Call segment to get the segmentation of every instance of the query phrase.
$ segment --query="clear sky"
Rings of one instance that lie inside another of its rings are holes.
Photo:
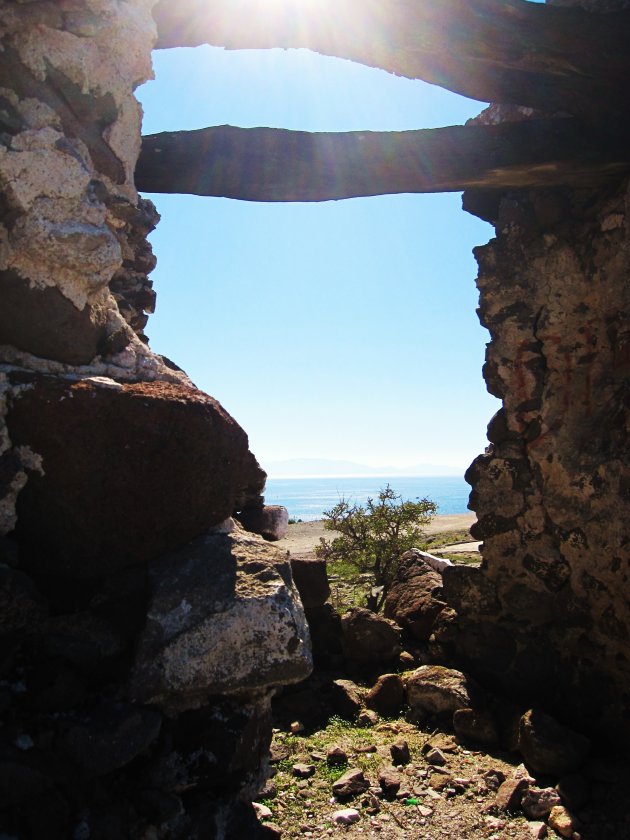
[[[308,204],[269,204],[187,196],[151,196],[163,218],[151,240],[159,262],[152,276],[158,296],[157,310],[146,327],[153,349],[175,360],[200,388],[217,398],[249,434],[250,446],[263,466],[270,461],[301,457],[343,459],[378,466],[407,466],[423,462],[465,467],[486,447],[485,427],[500,403],[487,394],[481,373],[488,333],[478,324],[473,246],[488,242],[493,228],[461,210],[461,194],[387,196]],[[137,90],[145,112],[143,133],[230,124],[321,131],[415,129],[460,124],[484,106],[421,82],[304,51],[230,51],[201,47],[154,52],[156,80]]]

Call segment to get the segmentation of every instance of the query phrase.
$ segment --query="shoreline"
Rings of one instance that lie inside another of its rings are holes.
[[[325,530],[323,519],[306,522],[302,522],[289,525],[287,535],[282,539],[277,541],[273,544],[282,550],[289,551],[292,556],[299,558],[314,557],[314,549],[321,537],[332,536],[334,532]],[[430,523],[424,528],[424,532],[429,535],[468,528],[476,521],[476,515],[470,511],[462,514],[446,514],[434,516]]]

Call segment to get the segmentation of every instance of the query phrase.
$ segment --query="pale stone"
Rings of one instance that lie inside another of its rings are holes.
[[[549,826],[559,833],[563,838],[572,838],[575,828],[574,821],[567,809],[560,805],[553,807],[549,815],[548,822]]]
[[[436,665],[426,665],[417,669],[407,677],[406,682],[407,701],[412,709],[419,707],[430,714],[452,713],[458,709],[471,707],[472,701],[469,692],[468,679],[462,672]]]
[[[307,624],[295,589],[291,583],[288,562],[261,538],[236,532],[229,535],[212,535],[192,544],[189,556],[184,551],[176,563],[170,556],[152,566],[153,589],[147,624],[139,640],[132,682],[133,695],[140,701],[165,705],[187,703],[194,697],[255,689],[303,680],[312,668]]]
[[[332,818],[334,823],[341,825],[350,825],[359,821],[360,819],[360,813],[355,809],[349,808],[347,809],[340,810],[334,813]]]

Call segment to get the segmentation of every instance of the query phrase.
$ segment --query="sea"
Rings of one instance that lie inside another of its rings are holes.
[[[329,510],[342,499],[354,504],[364,505],[368,498],[376,498],[380,490],[388,485],[405,500],[428,499],[438,505],[438,515],[466,513],[470,487],[461,477],[447,477],[371,476],[362,477],[268,478],[264,495],[266,504],[283,506],[288,509],[290,518],[295,520],[310,521],[322,519],[324,512]]]

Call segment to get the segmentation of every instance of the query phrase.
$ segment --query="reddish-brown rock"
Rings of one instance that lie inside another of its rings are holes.
[[[42,458],[43,475],[32,474],[18,498],[18,538],[28,551],[28,567],[42,573],[53,572],[71,577],[94,577],[151,559],[189,541],[230,515],[238,492],[245,486],[264,483],[264,474],[249,453],[247,435],[214,399],[195,389],[161,382],[128,384],[92,379],[74,381],[25,374],[25,387],[10,407],[7,423],[13,445],[28,446]]]
[[[431,634],[435,620],[445,606],[439,597],[442,585],[442,576],[432,569],[412,551],[405,553],[401,559],[394,582],[391,587],[384,604],[384,615],[393,620],[420,641],[426,641]]]
[[[365,705],[379,714],[383,716],[396,716],[400,713],[405,701],[405,693],[403,683],[401,677],[397,674],[386,674],[381,676],[367,694],[365,700]]]
[[[394,622],[363,608],[351,608],[341,619],[343,637],[342,644],[344,654],[347,660],[360,665],[368,665],[374,663],[387,663],[396,660],[401,650],[400,641],[400,629]]]

